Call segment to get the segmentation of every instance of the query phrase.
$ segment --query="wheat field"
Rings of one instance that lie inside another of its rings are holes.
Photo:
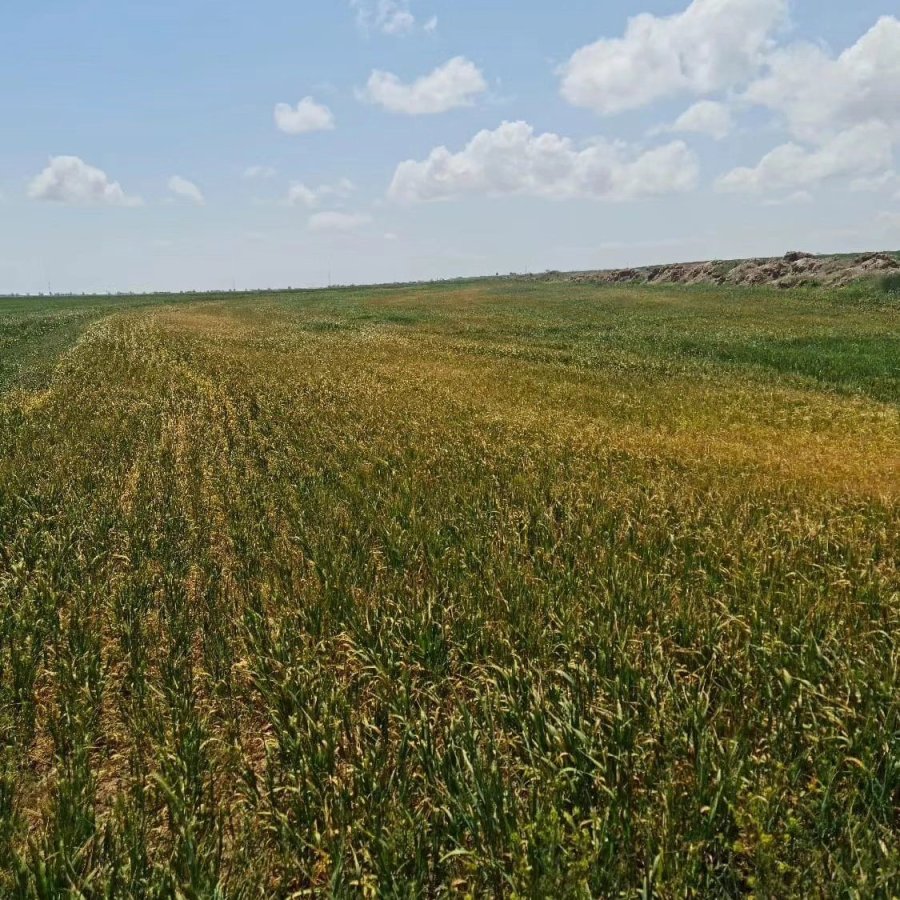
[[[885,897],[900,897],[900,309],[859,289],[837,292],[607,287],[496,281],[256,295],[0,300],[0,895],[12,897]]]

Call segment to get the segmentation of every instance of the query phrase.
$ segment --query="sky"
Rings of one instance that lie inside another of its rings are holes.
[[[414,280],[484,274],[596,268],[806,251],[829,252],[900,247],[900,17],[893,0],[564,0],[186,0],[7,0],[0,14],[4,48],[0,66],[0,293],[250,289]]]

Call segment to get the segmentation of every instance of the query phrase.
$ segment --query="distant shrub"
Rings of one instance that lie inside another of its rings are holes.
[[[879,280],[878,284],[880,289],[883,293],[900,295],[900,272],[896,272],[884,275]]]

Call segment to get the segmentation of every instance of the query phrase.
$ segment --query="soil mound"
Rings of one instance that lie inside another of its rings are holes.
[[[701,284],[747,286],[772,286],[786,289],[806,285],[843,286],[890,271],[900,270],[900,259],[897,254],[885,252],[871,252],[858,255],[819,256],[796,250],[775,258],[757,258],[739,261],[709,261],[634,268],[567,273],[552,272],[541,276],[527,276],[534,279],[586,283],[613,284]]]

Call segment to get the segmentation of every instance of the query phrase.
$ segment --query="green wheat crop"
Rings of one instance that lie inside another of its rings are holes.
[[[865,293],[579,286],[494,281],[438,286],[176,299],[0,301],[0,897],[666,897],[898,897],[900,890],[900,316],[896,304]]]

